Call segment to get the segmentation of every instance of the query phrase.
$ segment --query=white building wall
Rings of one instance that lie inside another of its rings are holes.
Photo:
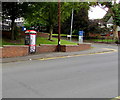
[[[120,27],[118,25],[117,27],[117,31],[120,31]]]

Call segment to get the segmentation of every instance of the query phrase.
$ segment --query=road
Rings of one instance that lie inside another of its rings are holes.
[[[5,63],[4,62],[2,71],[3,73],[3,83],[2,81],[3,87],[3,98],[110,98],[118,96],[118,52],[110,52],[112,53],[99,54],[91,55],[79,56],[67,58],[63,58],[47,60],[35,60],[18,62],[10,63]]]

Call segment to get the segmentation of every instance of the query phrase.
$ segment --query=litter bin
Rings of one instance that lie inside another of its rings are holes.
[[[25,31],[25,45],[29,45],[29,53],[35,53],[36,51],[36,36],[37,32],[34,30],[29,30]]]

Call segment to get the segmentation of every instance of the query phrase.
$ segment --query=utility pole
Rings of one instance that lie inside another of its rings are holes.
[[[60,49],[60,36],[61,30],[60,23],[61,25],[60,21],[61,17],[60,19],[61,14],[60,11],[61,13],[60,8],[61,4],[60,6],[60,0],[58,0],[58,52],[62,51]]]
[[[71,37],[70,38],[70,42],[72,39],[72,33],[73,21],[73,17],[74,9],[72,7],[72,11],[71,22],[71,26],[70,35]]]

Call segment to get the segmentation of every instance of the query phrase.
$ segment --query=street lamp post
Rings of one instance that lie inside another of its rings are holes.
[[[58,0],[58,52],[60,52],[60,35],[61,31],[60,22],[60,15],[61,17],[60,10],[60,0]]]
[[[72,7],[72,11],[71,22],[71,26],[70,35],[71,37],[70,38],[70,42],[72,39],[72,33],[73,21],[73,17],[74,9]]]

